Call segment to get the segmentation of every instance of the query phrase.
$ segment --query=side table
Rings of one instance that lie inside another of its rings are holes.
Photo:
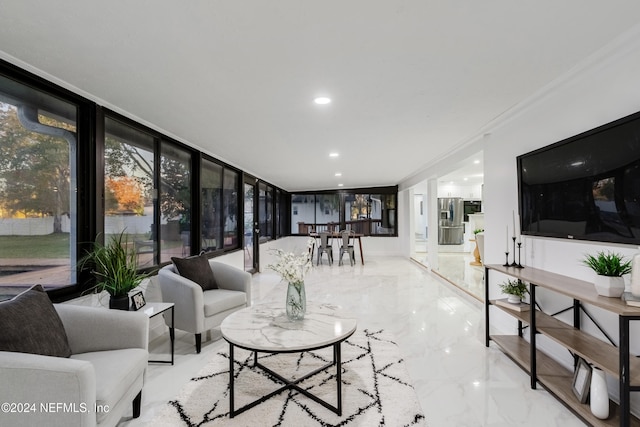
[[[140,310],[147,314],[150,319],[158,315],[167,311],[167,310],[171,310],[171,325],[169,329],[170,336],[171,356],[171,360],[149,360],[149,362],[158,363],[169,363],[174,366],[174,345],[175,341],[174,320],[174,311],[175,305],[174,303],[156,302],[147,302]]]

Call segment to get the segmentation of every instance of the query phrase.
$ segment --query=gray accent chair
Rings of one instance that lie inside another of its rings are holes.
[[[236,311],[251,305],[251,274],[230,265],[215,261],[209,260],[215,281],[219,289],[203,290],[200,285],[180,275],[172,263],[159,270],[158,278],[164,302],[171,302],[175,304],[175,328],[195,334],[196,353],[201,353],[202,334],[220,325],[227,316]],[[167,326],[171,327],[169,319],[167,319]]]
[[[0,402],[30,403],[33,411],[17,413],[0,413],[0,424],[10,426],[86,427],[97,426],[116,426],[133,402],[133,418],[140,416],[142,390],[148,361],[148,349],[149,317],[143,313],[78,306],[70,304],[53,304],[64,326],[72,353],[70,358],[46,356],[14,352],[0,352]]]

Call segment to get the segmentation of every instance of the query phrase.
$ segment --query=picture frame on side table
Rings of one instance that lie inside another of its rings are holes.
[[[578,358],[578,361],[575,370],[572,385],[572,389],[574,393],[580,402],[581,403],[586,403],[588,397],[590,386],[590,381],[592,370],[591,366],[582,358]]]
[[[141,291],[131,296],[132,304],[132,309],[136,311],[145,306],[146,302],[143,294]]]

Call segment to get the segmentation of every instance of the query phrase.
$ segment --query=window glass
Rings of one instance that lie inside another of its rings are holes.
[[[202,217],[201,221],[202,227],[201,233],[202,237],[202,249],[208,252],[223,248],[223,232],[222,187],[222,177],[223,167],[213,162],[203,159],[202,163],[201,180],[201,207]]]
[[[307,234],[314,229],[315,221],[315,195],[311,194],[292,194],[291,199],[291,227],[292,225],[291,233],[296,234]]]
[[[286,205],[286,197],[280,189],[276,189],[275,193],[276,197],[275,205],[276,211],[276,237],[279,238],[286,235],[287,230]]]
[[[395,194],[373,194],[370,196],[372,201],[371,214],[372,219],[375,220],[373,234],[382,235],[391,235],[395,233],[396,215],[396,198]]]
[[[0,76],[0,222],[0,300],[9,298],[36,284],[41,284],[47,289],[63,287],[76,282],[75,269],[77,255],[76,192],[77,106]]]
[[[160,221],[161,257],[160,262],[170,261],[172,256],[183,257],[191,254],[191,175],[190,171],[191,157],[189,152],[170,143],[162,142],[161,148],[160,165]]]
[[[259,190],[259,199],[258,203],[259,215],[260,241],[267,241],[273,239],[273,220],[272,216],[273,202],[273,188],[262,182],[260,182],[258,186]]]
[[[238,172],[225,168],[224,172],[223,187],[223,210],[224,214],[223,219],[224,223],[224,248],[227,249],[239,247],[238,232],[238,219],[239,215],[238,198],[238,193],[240,178]]]
[[[371,194],[349,193],[345,195],[345,208],[348,215],[346,219],[346,227],[364,235],[394,235],[396,224],[396,194]]]
[[[104,225],[105,241],[109,241],[111,236],[124,232],[126,240],[134,247],[137,255],[138,266],[143,267],[155,265],[157,246],[157,237],[155,232],[154,219],[153,181],[154,171],[154,137],[108,117],[105,120],[105,165],[104,194],[105,200]]]
[[[315,200],[316,198],[315,212],[316,210],[316,229],[319,231],[327,230],[328,231],[340,231],[340,199],[339,194],[317,194]]]

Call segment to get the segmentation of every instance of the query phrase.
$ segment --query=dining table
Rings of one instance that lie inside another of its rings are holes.
[[[350,237],[355,238],[358,242],[359,251],[361,260],[361,264],[364,265],[364,260],[362,244],[361,238],[365,235],[362,233],[353,233]],[[341,239],[342,237],[341,232],[332,231],[334,232],[328,232],[330,238],[335,239]],[[308,235],[313,238],[320,239],[320,233],[312,232]],[[313,259],[315,247],[312,248],[311,258]]]

